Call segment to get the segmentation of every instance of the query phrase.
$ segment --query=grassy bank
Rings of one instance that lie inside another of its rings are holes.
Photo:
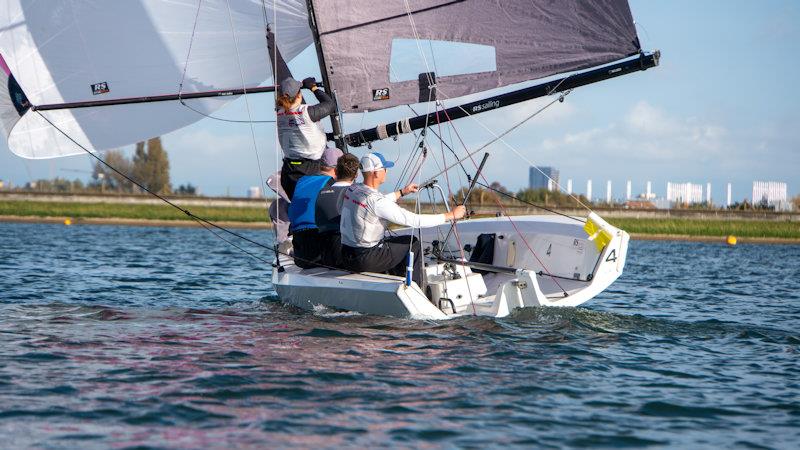
[[[800,222],[777,221],[711,220],[677,219],[642,219],[620,218],[608,218],[608,222],[633,234],[701,236],[722,236],[733,235],[739,237],[796,239],[800,239]]]
[[[0,201],[0,215],[13,216],[44,217],[95,218],[102,218],[160,220],[172,221],[177,220],[188,220],[185,214],[168,205],[100,203],[35,202],[29,201]],[[186,208],[191,212],[200,217],[213,221],[246,222],[267,222],[266,208],[234,207],[212,207],[192,206]]]
[[[661,219],[608,218],[609,222],[633,234],[704,237],[718,237],[730,235],[753,238],[800,239],[800,222],[741,220],[707,220],[667,218]],[[0,201],[0,216],[69,218],[78,219],[109,219],[167,221],[188,220],[186,215],[167,205],[108,203],[82,203],[15,201]],[[193,213],[210,221],[262,224],[266,223],[266,213],[264,208],[243,207],[211,207],[193,206],[187,208]]]

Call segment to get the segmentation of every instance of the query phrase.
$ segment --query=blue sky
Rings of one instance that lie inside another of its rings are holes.
[[[732,182],[734,199],[749,198],[753,180],[785,181],[792,196],[800,194],[800,96],[796,82],[800,52],[800,3],[792,1],[630,1],[644,49],[661,49],[661,67],[577,89],[561,104],[557,104],[510,135],[506,141],[533,163],[558,167],[564,184],[571,177],[576,192],[584,192],[587,179],[593,179],[595,196],[604,195],[606,180],[611,180],[615,197],[623,197],[626,180],[632,180],[634,194],[644,190],[645,181],[652,180],[654,192],[663,197],[667,181],[703,183],[711,182],[715,202],[724,202],[724,184]],[[263,175],[275,170],[274,134],[271,124],[255,124],[258,161],[248,125],[224,123],[207,119],[162,137],[171,159],[173,185],[191,182],[210,195],[244,195],[248,187],[261,183],[257,163],[261,163]],[[54,176],[88,178],[88,174],[73,171],[92,169],[86,156],[44,161],[23,160],[8,152],[3,141],[0,145],[0,178],[20,184],[32,179]],[[486,175],[513,190],[527,186],[528,164],[506,147],[493,145]],[[540,100],[481,115],[480,123],[499,132],[543,105]],[[346,124],[349,130],[408,115],[408,109],[348,117]],[[472,149],[492,136],[478,124],[465,118],[454,125]],[[407,138],[375,145],[391,159],[401,158],[412,150],[413,142]],[[313,52],[307,51],[290,64],[296,77],[318,73]],[[259,119],[270,114],[271,95],[252,96],[249,101]],[[221,117],[246,118],[243,99],[218,112]]]

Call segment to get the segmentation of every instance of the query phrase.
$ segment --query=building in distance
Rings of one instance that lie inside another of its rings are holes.
[[[248,188],[247,195],[248,198],[263,198],[263,195],[260,187],[258,186],[253,186]]]
[[[681,205],[689,205],[703,203],[703,186],[700,184],[694,184],[689,182],[685,183],[677,183],[667,182],[667,200],[670,204]]]
[[[551,191],[558,190],[559,178],[559,171],[553,167],[539,166],[538,168],[535,166],[531,166],[529,170],[529,189],[547,189]]]
[[[791,206],[788,200],[787,189],[787,185],[785,182],[767,181],[754,181],[752,191],[752,204],[755,206],[769,207],[779,211],[786,210],[790,210]]]

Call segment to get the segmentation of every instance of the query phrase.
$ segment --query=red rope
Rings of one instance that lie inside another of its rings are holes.
[[[455,219],[453,220],[452,225],[454,233],[462,260],[466,261],[465,255]],[[445,171],[445,175],[448,191],[448,195],[453,198],[455,203],[455,197],[452,192],[448,172],[449,171]],[[437,102],[436,109],[436,118],[439,131],[440,140],[443,135],[441,131],[441,123],[439,117],[439,102]],[[475,305],[470,291],[470,301],[473,312],[473,316],[477,316]],[[444,151],[444,146],[441,146],[443,161],[443,166],[447,168],[446,155]],[[467,278],[467,287],[469,291],[469,281]],[[444,244],[447,245],[446,241]]]
[[[558,281],[551,273],[543,262],[533,250],[515,223],[507,213],[501,202],[497,196],[493,195],[495,201],[502,212],[512,225],[516,232],[522,240],[525,245],[547,274],[560,289],[566,294],[566,290],[561,285]],[[463,146],[473,164],[477,171],[478,167],[477,163],[469,152],[469,150],[454,125],[445,109],[442,109],[444,113],[462,146]],[[482,172],[480,176],[488,186],[490,184]],[[438,120],[438,108],[437,110],[437,122]]]

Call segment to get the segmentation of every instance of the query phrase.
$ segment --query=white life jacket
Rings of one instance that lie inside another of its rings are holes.
[[[288,111],[279,108],[277,115],[277,122],[279,142],[287,159],[303,159],[316,160],[320,159],[327,144],[327,139],[321,124],[312,121],[307,110],[309,105],[301,105]]]
[[[375,203],[385,195],[361,183],[351,185],[345,190],[342,200],[340,225],[341,243],[351,247],[369,248],[378,245],[383,238],[387,223],[373,212]]]

